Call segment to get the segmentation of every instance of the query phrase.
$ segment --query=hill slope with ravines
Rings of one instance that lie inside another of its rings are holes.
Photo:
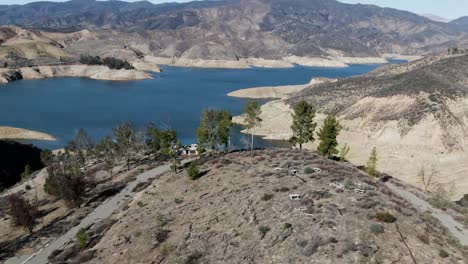
[[[444,53],[448,47],[464,46],[468,41],[468,29],[456,23],[441,23],[409,12],[369,5],[355,5],[345,4],[332,0],[246,0],[204,1],[175,4],[177,3],[155,5],[148,2],[131,3],[118,1],[75,0],[61,3],[49,2],[37,2],[24,5],[0,6],[0,25],[14,25],[25,28],[56,32],[78,32],[90,29],[92,37],[69,49],[75,53],[89,52],[94,53],[126,50],[127,56],[136,56],[131,51],[163,57],[178,57],[188,59],[212,59],[235,60],[242,58],[255,57],[278,59],[292,55],[304,57],[377,57],[387,53],[410,54],[419,54]],[[76,42],[78,37],[66,43]]]

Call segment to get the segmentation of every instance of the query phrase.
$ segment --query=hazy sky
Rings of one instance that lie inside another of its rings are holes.
[[[468,0],[338,0],[342,2],[351,3],[373,4],[385,7],[391,7],[399,9],[406,10],[416,13],[421,14],[429,13],[451,19],[463,16],[468,16]],[[34,0],[0,0],[0,4],[21,4],[36,1]],[[151,0],[151,2],[157,3],[166,2],[186,2],[189,0]],[[64,1],[62,0],[51,0],[54,1]],[[136,0],[127,0],[131,2]]]

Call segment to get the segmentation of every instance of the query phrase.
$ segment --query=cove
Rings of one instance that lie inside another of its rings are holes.
[[[100,81],[81,78],[58,78],[38,80],[22,80],[0,86],[0,125],[24,128],[48,133],[56,137],[57,141],[25,141],[43,148],[54,149],[63,147],[73,137],[79,128],[84,128],[93,139],[97,140],[112,132],[112,127],[123,121],[131,121],[137,128],[141,128],[150,121],[159,126],[170,127],[177,130],[179,137],[184,144],[196,143],[196,131],[202,110],[210,108],[220,108],[230,110],[234,116],[242,113],[245,100],[226,96],[229,92],[244,88],[263,86],[302,84],[309,82],[313,77],[343,77],[364,74],[381,65],[353,65],[346,68],[330,68],[298,67],[283,69],[253,68],[247,69],[207,69],[172,67],[163,67],[163,73],[154,73],[154,79],[141,81],[119,82]],[[242,148],[240,128],[236,127],[233,132],[232,141],[234,146]],[[256,147],[284,146],[284,142],[275,142],[257,139]]]

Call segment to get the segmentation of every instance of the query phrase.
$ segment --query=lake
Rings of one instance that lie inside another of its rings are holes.
[[[58,78],[38,80],[23,80],[0,86],[0,125],[24,128],[48,133],[56,137],[57,141],[27,141],[43,148],[54,149],[63,147],[73,137],[79,128],[83,128],[96,140],[112,132],[112,127],[122,121],[131,121],[137,128],[141,128],[150,121],[157,125],[170,127],[176,129],[182,142],[188,144],[196,142],[195,132],[199,122],[201,112],[208,108],[220,108],[230,110],[234,116],[242,112],[245,100],[229,97],[225,94],[238,89],[252,87],[297,84],[305,84],[315,77],[343,77],[364,74],[381,65],[353,65],[346,68],[327,68],[299,67],[284,69],[253,68],[249,69],[206,69],[171,67],[163,67],[163,73],[154,73],[154,79],[141,81],[119,82],[100,81],[82,78]],[[284,143],[267,141],[258,139],[257,147],[284,145]],[[239,147],[241,135],[237,126],[233,133],[233,144]]]

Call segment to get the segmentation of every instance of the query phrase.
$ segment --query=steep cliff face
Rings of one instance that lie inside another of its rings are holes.
[[[43,165],[41,161],[41,150],[38,148],[31,145],[22,144],[17,142],[11,141],[0,140],[0,188],[7,188],[15,184],[21,180],[21,174],[24,170],[26,165],[29,165],[32,171],[37,170],[43,168]]]

